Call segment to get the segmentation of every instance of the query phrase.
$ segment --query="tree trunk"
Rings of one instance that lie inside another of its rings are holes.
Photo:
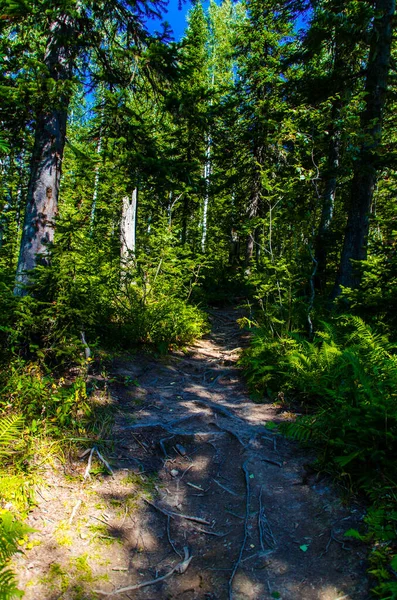
[[[361,129],[365,137],[361,147],[359,156],[355,166],[351,190],[350,204],[344,242],[341,257],[339,270],[332,296],[336,297],[341,293],[341,286],[352,288],[358,287],[360,283],[360,275],[352,262],[366,260],[369,226],[369,215],[375,187],[377,173],[376,169],[377,153],[381,139],[381,123],[387,88],[387,81],[390,65],[390,59],[392,36],[392,23],[395,10],[395,0],[376,0],[375,7],[372,34],[368,61],[365,90],[366,94],[366,105],[361,117]]]
[[[263,163],[263,147],[255,145],[254,150],[254,157],[255,161],[254,174],[249,204],[247,210],[246,214],[248,222],[253,221],[259,214],[262,191],[261,176],[261,166]],[[253,258],[255,242],[257,237],[256,228],[252,228],[247,237],[246,242],[245,265],[248,269]]]
[[[100,162],[102,143],[102,123],[101,124],[97,146],[98,163],[95,168],[95,172],[94,189],[92,201],[90,220],[90,236],[92,237],[94,230],[94,224],[95,220],[96,208],[98,193],[100,174]],[[102,121],[103,123],[103,114],[102,116]]]
[[[121,252],[121,258],[123,262],[128,261],[135,254],[136,246],[136,228],[137,206],[137,188],[135,188],[130,199],[128,196],[123,198],[122,214],[120,230]]]
[[[210,177],[211,175],[211,138],[208,134],[207,140],[206,157],[206,161],[204,167],[205,193],[203,207],[203,217],[202,230],[201,249],[204,254],[206,249],[207,229],[208,208],[209,200]]]
[[[15,295],[25,295],[29,292],[26,287],[29,283],[30,273],[37,265],[39,261],[43,264],[48,264],[48,251],[54,237],[54,222],[57,212],[61,167],[65,143],[67,118],[67,114],[70,98],[67,82],[72,78],[75,53],[77,47],[74,23],[70,17],[63,14],[50,25],[50,34],[44,58],[44,62],[50,79],[63,83],[60,95],[56,98],[51,98],[48,107],[43,108],[37,117],[34,146],[31,165],[23,230],[16,279]]]
[[[331,136],[329,146],[324,192],[320,223],[315,248],[315,259],[317,266],[315,281],[315,287],[320,290],[324,289],[326,285],[326,273],[328,254],[330,243],[330,232],[334,211],[340,155],[340,131],[331,125],[330,130]],[[332,118],[333,122],[337,119],[341,107],[334,106],[332,113]]]

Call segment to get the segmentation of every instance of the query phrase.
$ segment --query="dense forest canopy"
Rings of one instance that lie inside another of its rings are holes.
[[[252,390],[261,398],[287,394],[311,407],[312,415],[292,426],[291,436],[328,443],[323,462],[350,471],[367,493],[376,473],[390,478],[395,496],[397,413],[396,399],[397,213],[396,45],[394,0],[211,0],[206,8],[199,0],[190,7],[185,36],[176,43],[167,25],[156,35],[148,30],[149,19],[165,17],[163,0],[101,1],[2,0],[0,24],[0,260],[2,396],[4,415],[23,415],[31,433],[59,417],[59,427],[79,427],[71,406],[63,411],[54,402],[44,415],[40,402],[24,390],[33,372],[46,382],[105,349],[117,352],[143,343],[164,352],[175,345],[185,345],[207,329],[202,307],[233,300],[251,306],[245,324],[255,329],[251,348],[242,358]],[[386,584],[381,594],[396,593],[395,584]],[[22,393],[10,393],[10,378]],[[389,545],[381,568],[391,557]],[[370,476],[362,476],[366,460]]]

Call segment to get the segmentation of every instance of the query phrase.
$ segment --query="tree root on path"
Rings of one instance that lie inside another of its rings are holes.
[[[263,507],[262,498],[263,486],[261,486],[259,496],[259,504],[258,523],[260,543],[261,549],[263,553],[265,551],[264,542],[271,548],[275,548],[276,542],[272,530],[268,521]]]
[[[143,588],[149,586],[154,585],[169,578],[175,573],[181,574],[185,573],[193,557],[189,555],[189,551],[187,547],[185,547],[184,550],[185,555],[184,560],[180,562],[170,571],[166,574],[160,577],[156,578],[152,580],[145,581],[140,584],[132,585],[117,589],[112,592],[106,592],[99,590],[93,590],[95,593],[109,597],[113,596],[130,591],[135,591]]]
[[[243,463],[242,468],[245,476],[246,488],[246,508],[244,524],[244,537],[241,546],[238,558],[233,568],[233,570],[228,583],[228,594],[229,600],[233,600],[233,581],[242,559],[242,556],[244,552],[248,536],[248,524],[249,520],[250,500],[250,491],[249,476],[249,472],[246,465],[247,461]]]
[[[199,517],[187,515],[181,514],[183,513],[178,513],[164,509],[144,498],[144,502],[148,504],[154,508],[168,517],[169,516],[172,518],[178,517],[184,519],[197,522],[206,525],[211,526],[211,522],[205,519]]]

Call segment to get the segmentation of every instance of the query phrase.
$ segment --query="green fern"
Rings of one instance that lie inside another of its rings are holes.
[[[17,521],[12,513],[6,511],[0,514],[0,600],[9,600],[24,595],[17,588],[14,574],[8,565],[10,559],[14,553],[18,551],[18,540],[31,530],[21,522]],[[18,415],[4,416],[0,420],[0,459],[8,458],[13,454],[20,439],[23,422],[22,417]],[[0,473],[0,492],[3,486],[5,493],[0,495],[3,499],[10,495],[14,494],[17,501],[19,497],[18,494],[23,493],[23,483],[19,477]]]
[[[22,597],[23,593],[17,588],[14,574],[8,565],[10,559],[18,550],[18,540],[32,530],[22,523],[16,520],[10,512],[6,511],[0,515],[0,600],[10,600],[17,597]]]
[[[22,416],[16,415],[2,417],[0,420],[0,458],[8,457],[13,453],[12,446],[18,443],[23,425],[23,421]]]

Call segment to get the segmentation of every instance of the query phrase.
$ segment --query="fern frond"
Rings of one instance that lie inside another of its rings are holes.
[[[22,429],[23,423],[23,418],[19,415],[14,415],[10,416],[5,416],[0,419],[0,458],[8,456],[11,454],[10,446],[20,440],[20,434]]]
[[[16,586],[15,576],[11,569],[7,568],[3,568],[0,572],[0,600],[13,600],[16,598],[22,598],[23,594]]]

